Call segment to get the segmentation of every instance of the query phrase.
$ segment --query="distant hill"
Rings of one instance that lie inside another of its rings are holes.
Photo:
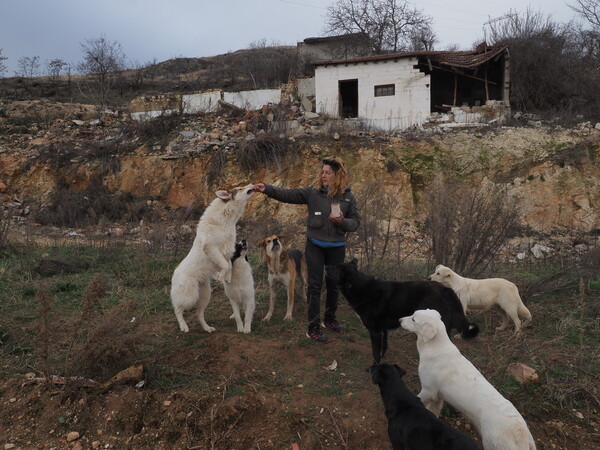
[[[275,88],[286,82],[292,77],[307,73],[305,62],[298,59],[296,46],[273,46],[238,50],[234,52],[208,57],[179,57],[142,67],[128,69],[115,75],[110,91],[109,104],[115,107],[123,107],[133,98],[143,95],[156,95],[172,92],[180,92],[185,93],[219,88],[233,91],[238,90],[265,88]],[[68,76],[64,75],[56,82],[45,76],[29,78],[20,77],[0,78],[0,101],[47,99],[63,102],[82,103],[94,103],[94,85],[87,76]]]

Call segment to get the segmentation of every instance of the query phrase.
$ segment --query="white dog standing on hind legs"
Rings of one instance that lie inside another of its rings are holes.
[[[232,260],[232,274],[230,283],[223,282],[225,295],[229,298],[233,312],[231,318],[235,319],[238,332],[251,333],[251,324],[255,308],[254,283],[252,273],[252,269],[248,261],[247,256],[248,248],[246,239],[243,239],[235,245],[235,251]],[[242,304],[244,307],[244,321],[242,322],[240,311]]]
[[[429,276],[429,280],[436,281],[454,290],[462,304],[465,314],[469,311],[485,311],[495,306],[499,309],[502,316],[502,324],[495,329],[502,332],[509,324],[509,318],[514,323],[515,329],[514,334],[518,334],[521,330],[522,323],[521,318],[527,323],[532,319],[531,313],[522,301],[517,286],[513,283],[503,278],[473,279],[462,277],[446,266],[438,265],[433,274]]]
[[[481,436],[485,450],[536,450],[535,442],[524,419],[512,403],[501,395],[485,378],[470,361],[465,358],[451,341],[447,334],[439,313],[433,309],[418,310],[411,316],[400,318],[401,327],[417,334],[417,347],[419,354],[418,372],[422,388],[418,395],[426,407],[438,417],[445,401],[458,410],[472,422]]]
[[[175,314],[182,332],[188,332],[189,328],[183,317],[183,312],[196,307],[198,320],[205,331],[210,333],[216,329],[207,324],[204,317],[205,310],[210,301],[211,295],[211,280],[215,279],[219,282],[231,282],[232,257],[236,240],[236,225],[244,212],[247,202],[255,194],[254,185],[250,184],[244,187],[238,187],[228,191],[220,190],[215,193],[217,198],[212,201],[204,212],[198,223],[195,240],[188,254],[177,267],[172,275],[171,299]]]

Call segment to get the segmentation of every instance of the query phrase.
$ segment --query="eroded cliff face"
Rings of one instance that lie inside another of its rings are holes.
[[[424,198],[435,175],[442,172],[466,186],[489,182],[504,186],[520,202],[522,225],[545,232],[559,229],[588,232],[600,228],[600,131],[584,124],[572,129],[537,127],[508,127],[415,134],[392,137],[352,132],[335,137],[325,128],[312,132],[310,138],[295,137],[295,152],[279,167],[266,167],[252,173],[244,173],[235,157],[235,149],[247,136],[234,135],[226,121],[207,117],[188,119],[181,130],[174,130],[162,141],[141,143],[139,138],[126,132],[128,120],[118,116],[92,120],[88,109],[70,107],[63,115],[39,124],[14,127],[4,118],[0,147],[0,193],[5,203],[18,199],[35,207],[51,201],[53,192],[60,186],[79,191],[98,179],[109,191],[130,193],[136,197],[150,199],[157,205],[171,208],[186,207],[200,200],[206,204],[214,198],[213,192],[218,188],[261,181],[285,187],[297,187],[311,184],[319,169],[321,158],[336,153],[347,162],[355,192],[374,185],[395,200],[392,220],[397,223],[420,220],[424,212]],[[303,208],[269,201],[262,196],[255,196],[246,214],[259,221],[266,213],[282,222],[301,221],[305,212]],[[213,184],[207,181],[213,155],[219,148],[227,158]],[[196,152],[206,131],[217,144],[211,149]],[[120,152],[126,146],[130,151]]]

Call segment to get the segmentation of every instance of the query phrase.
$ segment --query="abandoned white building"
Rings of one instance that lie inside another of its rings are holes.
[[[315,62],[315,86],[316,112],[342,118],[355,118],[366,127],[389,131],[400,130],[422,125],[428,121],[450,116],[450,121],[465,123],[489,120],[494,116],[498,117],[508,112],[510,79],[508,46],[504,45],[489,46],[482,44],[473,51],[431,51],[409,52],[369,56],[350,59]]]

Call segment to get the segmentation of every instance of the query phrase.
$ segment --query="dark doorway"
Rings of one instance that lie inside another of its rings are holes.
[[[358,117],[358,80],[346,80],[342,81],[339,81],[339,95],[340,99],[339,110],[340,117],[345,118],[354,118]]]

